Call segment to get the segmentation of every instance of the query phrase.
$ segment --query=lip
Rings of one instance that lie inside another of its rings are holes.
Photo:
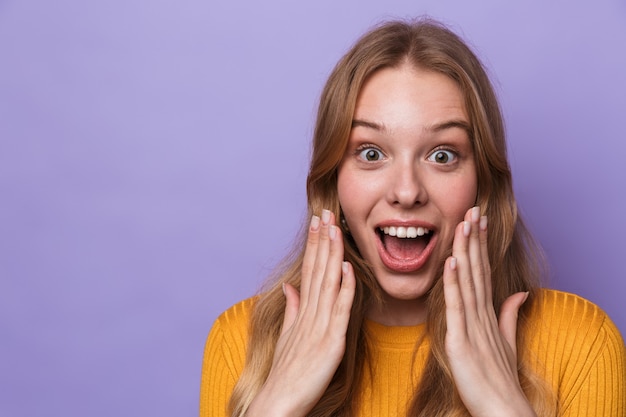
[[[379,223],[374,227],[377,231],[379,228],[395,226],[393,227],[419,227],[426,228],[432,231],[436,229],[434,225],[430,223],[422,221],[416,220],[386,220]]]
[[[376,225],[375,229],[377,249],[379,256],[384,266],[389,270],[393,272],[408,273],[416,271],[423,267],[427,262],[432,254],[436,245],[438,238],[438,234],[434,225],[426,222],[415,220],[411,221],[401,220],[387,220]],[[390,255],[385,248],[379,233],[379,229],[385,227],[392,227],[422,227],[430,230],[432,235],[427,245],[418,257],[410,260],[400,259],[395,258]]]

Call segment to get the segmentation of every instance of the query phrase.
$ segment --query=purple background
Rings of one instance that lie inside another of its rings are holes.
[[[451,25],[473,44],[493,75],[507,119],[515,185],[524,215],[550,257],[552,286],[581,294],[602,306],[626,334],[626,316],[621,305],[626,293],[625,240],[626,232],[626,134],[626,4],[622,1],[485,2],[447,1],[288,1],[161,0],[57,1],[0,0],[0,416],[196,416],[202,353],[207,332],[220,311],[254,292],[288,247],[304,214],[304,185],[315,106],[324,81],[335,62],[360,34],[383,18],[429,14]]]

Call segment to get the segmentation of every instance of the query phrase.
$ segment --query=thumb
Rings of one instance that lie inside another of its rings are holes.
[[[498,325],[501,333],[509,345],[516,358],[517,356],[517,350],[516,337],[518,317],[518,313],[520,308],[524,303],[528,297],[529,292],[519,292],[508,297],[501,306]]]
[[[297,316],[299,308],[300,302],[300,296],[298,290],[291,285],[287,283],[283,283],[283,292],[286,298],[286,303],[283,323],[281,331],[281,336],[292,326]]]

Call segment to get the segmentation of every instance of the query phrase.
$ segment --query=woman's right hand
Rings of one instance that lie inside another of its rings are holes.
[[[262,388],[248,409],[247,416],[304,416],[313,408],[326,390],[344,355],[346,340],[346,333],[355,292],[356,283],[352,266],[343,260],[344,249],[341,231],[335,224],[334,214],[324,209],[321,218],[312,216],[303,262],[300,293],[292,285],[284,284],[286,304],[283,326],[276,347],[270,372]]]

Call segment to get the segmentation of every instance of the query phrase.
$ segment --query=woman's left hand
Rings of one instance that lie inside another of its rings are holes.
[[[517,366],[516,334],[518,310],[527,298],[527,293],[516,293],[507,298],[501,308],[499,320],[495,313],[492,296],[491,274],[487,246],[487,217],[480,217],[480,208],[474,207],[466,213],[464,221],[456,227],[451,257],[447,259],[443,273],[447,329],[445,346],[454,380],[462,401],[472,416],[536,416],[520,387]]]

